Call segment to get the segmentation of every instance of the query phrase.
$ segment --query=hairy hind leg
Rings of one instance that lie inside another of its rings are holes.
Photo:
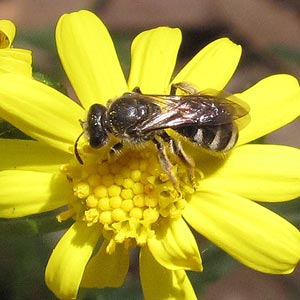
[[[167,155],[165,146],[163,141],[153,138],[153,140],[152,140],[156,146],[158,153],[158,157],[162,168],[167,174],[175,187],[177,191],[179,191],[179,187],[177,179],[175,175],[172,170],[173,166],[169,159]]]
[[[191,95],[198,94],[199,92],[198,88],[195,86],[189,83],[185,82],[178,82],[180,83],[175,83],[171,85],[170,95],[176,95],[176,92],[178,89],[182,91],[187,94]]]
[[[180,142],[175,140],[171,137],[164,131],[159,135],[163,140],[164,142],[168,143],[171,152],[175,154],[188,169],[189,171],[189,177],[191,182],[195,187],[195,170],[194,172],[195,167],[195,163],[193,159],[185,153]]]

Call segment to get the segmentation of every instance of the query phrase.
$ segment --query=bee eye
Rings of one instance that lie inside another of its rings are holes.
[[[109,139],[105,122],[106,111],[107,111],[106,107],[102,105],[98,104],[94,104],[89,109],[87,121],[85,127],[87,135],[89,139],[90,146],[94,148],[99,148],[107,144]]]
[[[93,148],[99,148],[105,146],[108,142],[109,139],[108,134],[107,134],[105,129],[101,128],[101,131],[100,128],[94,128],[91,130],[90,128],[89,137],[90,135],[89,142],[90,146]]]

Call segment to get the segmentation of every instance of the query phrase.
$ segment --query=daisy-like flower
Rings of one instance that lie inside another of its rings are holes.
[[[31,51],[24,49],[13,48],[12,43],[14,39],[16,31],[16,27],[11,21],[7,20],[0,20],[0,73],[8,72],[25,75],[30,77],[32,72],[31,65],[32,60],[31,55]]]
[[[291,200],[300,196],[300,150],[288,146],[245,144],[291,122],[300,114],[300,88],[296,79],[288,75],[276,75],[266,78],[237,96],[251,107],[251,123],[241,131],[237,145],[226,158],[219,158],[201,152],[199,148],[187,143],[183,145],[187,153],[195,159],[197,173],[195,190],[188,179],[188,170],[174,159],[174,172],[179,183],[180,194],[160,166],[154,144],[138,150],[126,148],[116,157],[108,158],[109,148],[115,141],[101,149],[92,149],[84,138],[79,139],[78,150],[85,164],[79,164],[74,154],[74,143],[82,131],[79,120],[84,120],[88,109],[94,102],[106,105],[107,101],[123,94],[138,86],[144,94],[169,94],[171,83],[188,82],[202,90],[208,89],[223,90],[236,69],[242,48],[225,38],[214,41],[203,49],[171,80],[181,39],[180,30],[162,27],[140,33],[133,41],[131,69],[128,82],[124,77],[110,36],[102,22],[91,12],[82,11],[61,16],[57,26],[56,35],[57,47],[63,66],[80,101],[81,105],[48,86],[24,76],[5,74],[0,76],[0,116],[37,141],[1,140],[0,217],[13,218],[49,211],[64,206],[58,217],[59,222],[73,217],[74,222],[55,247],[46,268],[46,284],[60,298],[75,298],[80,287],[119,287],[128,273],[130,249],[140,247],[139,259],[141,283],[145,299],[197,299],[185,270],[202,271],[201,255],[189,225],[245,265],[262,272],[280,274],[291,273],[300,259],[300,235],[298,230],[283,218],[258,204],[254,201],[278,202]]]

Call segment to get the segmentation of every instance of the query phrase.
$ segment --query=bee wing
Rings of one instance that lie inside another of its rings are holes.
[[[203,93],[188,95],[174,95],[169,96],[163,95],[146,95],[149,97],[161,107],[162,111],[161,113],[150,118],[142,124],[142,132],[150,132],[148,131],[184,126],[199,125],[197,126],[210,125],[216,125],[227,124],[236,120],[239,128],[245,126],[249,121],[248,114],[249,110],[247,105],[232,95],[226,95],[226,99],[219,91],[217,95],[211,95],[212,91],[210,89],[210,94],[203,94]]]
[[[211,97],[212,100],[220,104],[221,104],[231,113],[233,120],[236,120],[241,118],[245,116],[249,113],[250,109],[249,105],[236,96],[225,91],[224,90],[220,91],[212,89],[206,89],[202,91],[199,94],[203,96]]]
[[[216,97],[220,99],[220,103],[221,103],[225,100],[224,99],[228,100],[232,103],[230,104],[227,100],[227,104],[224,105],[229,108],[227,109],[230,111],[229,105],[231,107],[231,111],[232,117],[236,124],[239,130],[240,130],[247,126],[251,119],[250,116],[249,111],[250,113],[250,108],[248,104],[239,98],[234,95],[230,94],[228,94],[224,91],[222,91],[220,95],[222,96],[220,97]],[[226,98],[223,97],[226,95]]]
[[[216,96],[214,101],[218,103],[227,110],[226,111],[230,113],[232,119],[236,124],[239,130],[247,126],[247,125],[250,121],[250,114],[249,116],[250,109],[249,105],[234,95],[228,94],[226,92],[222,91],[223,92],[219,92],[218,96]]]

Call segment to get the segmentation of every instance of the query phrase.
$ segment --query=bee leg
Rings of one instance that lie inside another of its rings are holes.
[[[174,141],[176,140],[171,139],[169,144],[170,146],[171,151],[174,152],[177,157],[187,166],[189,174],[189,179],[195,189],[196,186],[195,179],[195,163],[193,159],[185,153],[180,142]]]
[[[164,131],[160,135],[165,142],[167,142],[172,153],[173,153],[181,160],[184,165],[186,165],[189,171],[189,178],[194,187],[196,186],[195,181],[195,173],[194,171],[195,167],[195,163],[193,159],[185,153],[180,142],[173,139]]]
[[[119,153],[120,153],[120,152],[123,147],[123,143],[121,142],[119,142],[117,143],[110,148],[109,154],[109,158],[111,158],[115,156]]]
[[[175,83],[171,85],[170,95],[176,95],[176,92],[178,89],[182,91],[187,94],[193,95],[194,94],[198,94],[199,92],[198,88],[191,84],[186,82],[182,82],[178,83]]]
[[[166,149],[163,142],[158,140],[155,138],[153,138],[153,141],[158,151],[158,157],[163,170],[167,173],[170,179],[174,185],[177,191],[179,191],[179,187],[178,182],[176,177],[172,171],[173,166],[168,157],[166,151]]]
[[[142,94],[142,92],[140,88],[141,87],[136,86],[138,87],[135,87],[132,91],[139,94]]]

